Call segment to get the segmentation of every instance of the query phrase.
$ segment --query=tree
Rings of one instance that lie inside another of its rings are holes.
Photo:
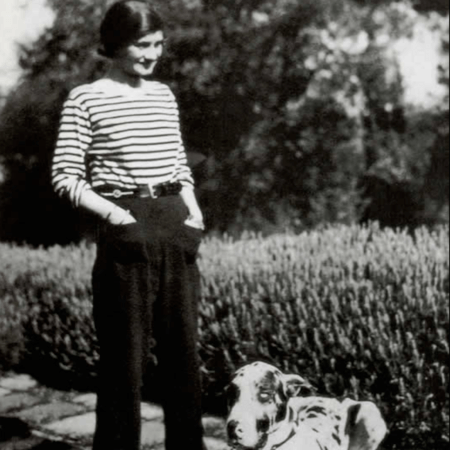
[[[424,111],[419,114],[410,114],[403,95],[403,80],[389,51],[398,36],[408,36],[419,16],[408,2],[345,0],[275,0],[167,0],[159,3],[161,11],[169,18],[168,49],[156,76],[172,86],[180,102],[183,131],[188,151],[206,155],[207,159],[197,170],[209,182],[201,184],[199,193],[211,228],[222,231],[252,228],[268,231],[309,226],[336,221],[380,220],[387,225],[418,224],[423,218],[427,197],[424,192],[430,183],[433,164],[440,166],[445,154],[436,129],[445,129],[445,113]],[[26,71],[24,81],[9,98],[0,122],[1,160],[9,175],[0,188],[1,239],[24,240],[34,243],[68,242],[81,237],[76,214],[52,194],[49,182],[49,170],[62,102],[72,87],[92,80],[104,72],[107,63],[96,54],[97,37],[94,33],[110,0],[51,0],[57,16],[54,26],[31,47],[23,49],[22,65]],[[424,16],[430,27],[441,26],[441,18]],[[442,175],[443,187],[449,179]]]
[[[50,173],[51,161],[57,133],[62,104],[71,88],[93,79],[102,71],[105,63],[95,53],[91,30],[98,28],[97,24],[101,14],[102,4],[73,0],[55,1],[51,3],[55,8],[57,15],[53,28],[42,35],[32,47],[22,49],[21,65],[25,72],[25,78],[9,96],[0,116],[0,143],[3,164],[6,168],[6,181],[0,187],[0,212],[2,223],[0,230],[0,239],[35,244],[69,243],[80,238],[80,219],[67,203],[57,198],[50,185]]]

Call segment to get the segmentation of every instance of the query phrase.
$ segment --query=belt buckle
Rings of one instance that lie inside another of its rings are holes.
[[[119,199],[122,195],[121,191],[119,189],[115,189],[112,193],[112,196],[117,199]]]

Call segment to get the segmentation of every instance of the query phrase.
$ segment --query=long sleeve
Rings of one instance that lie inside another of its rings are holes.
[[[181,143],[177,161],[176,170],[176,180],[180,182],[185,186],[192,187],[194,186],[194,181],[191,169],[188,165],[188,162],[186,152],[183,143]]]
[[[57,194],[70,200],[74,206],[78,206],[82,192],[92,188],[87,178],[86,160],[87,152],[92,143],[92,133],[89,115],[87,111],[78,100],[76,95],[72,92],[67,101],[65,102],[62,113],[58,138],[54,154],[52,168],[52,184]]]
[[[180,140],[177,158],[175,170],[175,180],[181,182],[185,186],[190,187],[194,187],[194,183],[195,184],[192,172],[188,165],[188,161],[186,151],[184,145],[181,131],[180,126],[180,120],[179,115],[178,104],[176,99],[172,92],[170,91],[171,96],[175,106],[176,107],[178,123]]]
[[[169,87],[158,82],[153,82],[142,88],[134,90],[107,79],[102,79],[93,83],[80,86],[72,91],[63,108],[58,139],[54,155],[52,177],[54,189],[59,195],[70,199],[74,206],[79,206],[82,193],[89,189],[97,191],[106,186],[116,189],[133,190],[142,185],[164,183],[170,181],[179,181],[185,186],[193,187],[194,182],[183,143],[177,102]]]

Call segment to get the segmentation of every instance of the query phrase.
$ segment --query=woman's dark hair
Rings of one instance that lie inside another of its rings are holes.
[[[145,35],[151,33],[159,31],[163,31],[164,25],[162,18],[148,1],[144,0],[124,0],[116,3],[108,10],[101,25],[100,31],[100,35],[102,47],[99,51],[101,55],[112,58],[116,55],[117,51]]]

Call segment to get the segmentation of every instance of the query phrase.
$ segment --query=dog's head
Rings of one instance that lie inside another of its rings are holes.
[[[288,410],[287,405],[290,398],[300,395],[310,394],[312,387],[306,380],[297,375],[286,375],[276,368],[266,363],[257,362],[246,366],[237,371],[228,388],[228,394],[229,416],[227,422],[227,431],[229,443],[232,447],[241,449],[252,450],[263,448],[267,441],[269,434],[277,430],[287,418]]]

